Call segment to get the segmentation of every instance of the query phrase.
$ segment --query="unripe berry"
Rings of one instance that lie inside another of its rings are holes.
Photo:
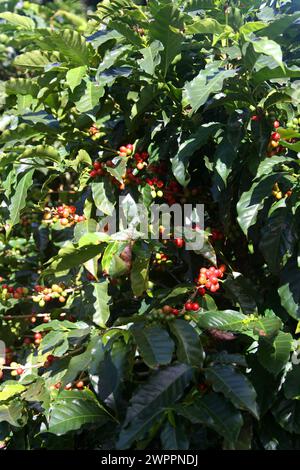
[[[80,381],[76,382],[76,388],[81,389],[84,387],[84,383],[81,379]]]

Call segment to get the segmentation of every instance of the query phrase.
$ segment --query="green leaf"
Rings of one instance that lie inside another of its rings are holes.
[[[163,450],[189,450],[189,439],[187,435],[184,423],[176,416],[174,425],[167,421],[164,426],[160,436]]]
[[[18,427],[24,426],[25,423],[26,425],[26,416],[24,413],[24,406],[22,402],[18,400],[13,401],[7,405],[0,405],[0,423],[4,421],[8,422],[9,423],[13,426]]]
[[[91,81],[86,81],[85,89],[83,94],[79,100],[75,102],[76,108],[82,113],[86,113],[93,110],[99,103],[100,98],[103,97],[105,91],[104,88]]]
[[[298,399],[300,396],[300,365],[296,364],[298,365],[293,365],[293,368],[287,374],[285,378],[285,381],[283,385],[284,394],[287,399]]]
[[[7,229],[7,233],[11,232],[12,227],[19,223],[21,211],[25,208],[28,191],[32,184],[33,178],[34,170],[30,170],[25,173],[19,180],[16,186],[14,195],[12,196],[9,207],[9,219],[7,222],[8,226]]]
[[[177,408],[178,413],[183,416],[195,424],[202,424],[216,431],[218,434],[232,442],[236,442],[243,422],[242,415],[223,395],[211,392],[201,397],[199,396],[194,397],[192,405],[186,406],[181,406]]]
[[[140,50],[141,55],[142,53],[143,58],[137,61],[141,69],[149,75],[153,76],[155,72],[156,67],[160,64],[161,60],[160,52],[164,49],[163,45],[160,41],[156,40],[151,43],[150,46],[144,48]]]
[[[174,176],[181,185],[186,186],[190,179],[187,170],[189,162],[193,155],[195,151],[201,148],[201,146],[205,145],[208,139],[216,133],[220,128],[220,124],[216,123],[211,123],[205,124],[199,127],[198,131],[191,135],[190,138],[181,143],[177,152],[172,160],[172,168]]]
[[[205,104],[211,94],[220,92],[222,89],[224,80],[235,76],[237,72],[234,69],[226,70],[219,69],[214,63],[207,66],[205,70],[201,70],[199,74],[190,82],[186,83],[183,90],[183,105],[185,106],[190,105],[193,112],[196,112],[201,106]]]
[[[39,89],[36,81],[31,79],[23,78],[17,78],[11,77],[10,80],[6,82],[5,90],[8,95],[19,95],[17,94],[26,95],[30,95],[36,97],[38,93]]]
[[[234,31],[231,27],[227,25],[221,24],[216,20],[208,17],[204,18],[196,18],[193,23],[186,26],[185,33],[188,34],[222,34],[225,32],[229,33]]]
[[[289,432],[299,434],[300,432],[300,404],[299,400],[282,400],[277,403],[277,405],[271,410],[276,420],[280,425],[283,428]]]
[[[93,305],[94,306],[93,321],[94,323],[102,328],[106,328],[106,323],[109,318],[110,314],[110,310],[108,304],[110,297],[108,294],[108,286],[109,284],[107,280],[100,283],[93,283],[93,297],[96,299]]]
[[[163,76],[166,77],[169,67],[173,60],[180,51],[183,37],[178,28],[181,26],[180,14],[178,8],[170,3],[163,6],[156,11],[154,17],[154,21],[151,22],[149,26],[149,31],[150,37],[158,41],[163,45],[164,49],[161,53],[161,62],[160,66]]]
[[[192,379],[193,375],[192,368],[184,364],[176,364],[162,369],[151,375],[148,381],[139,387],[135,394],[132,397],[127,411],[126,418],[116,445],[116,449],[128,449],[136,439],[140,440],[151,427],[161,416],[165,409],[173,405],[182,395],[185,389]]]
[[[23,160],[38,158],[55,162],[59,162],[61,159],[59,152],[53,147],[52,146],[38,145],[35,147],[31,147],[27,148],[23,153],[22,152],[19,158]]]
[[[292,258],[285,266],[281,273],[280,286],[278,290],[279,296],[280,296],[281,304],[291,317],[298,320],[300,319],[300,271],[298,266],[296,260]]]
[[[289,333],[285,333],[280,330],[279,332],[273,341],[266,338],[261,338],[260,340],[258,352],[258,358],[261,365],[271,373],[276,376],[280,373],[285,366],[289,359],[291,350],[292,342],[292,337]]]
[[[103,248],[98,244],[94,245],[87,245],[79,247],[74,246],[70,241],[69,243],[59,250],[58,254],[49,261],[50,265],[50,270],[58,272],[69,270],[75,267],[80,267],[80,265],[100,254]]]
[[[65,391],[61,392],[53,404],[50,415],[48,431],[58,436],[65,434],[70,431],[78,430],[85,424],[96,424],[101,425],[105,423],[109,420],[109,416],[103,407],[96,400],[93,394],[88,390],[81,391],[77,390],[70,391]]]
[[[176,339],[176,351],[177,357],[179,361],[185,363],[198,367],[202,367],[204,356],[203,350],[199,335],[198,335],[193,327],[185,320],[178,319],[170,324],[170,330]]]
[[[142,249],[137,252],[135,250],[135,257],[132,264],[130,275],[131,287],[134,295],[138,297],[142,295],[146,291],[148,287],[149,275],[150,253],[144,252]]]
[[[71,64],[78,65],[89,65],[89,49],[84,37],[75,30],[65,29],[60,30],[41,30],[39,37],[35,40],[41,48],[47,51],[57,51],[67,58]]]
[[[51,65],[58,62],[56,55],[46,53],[39,50],[35,50],[33,51],[29,51],[24,53],[17,56],[14,61],[14,65],[18,67],[24,67],[30,69],[43,69],[47,66]]]
[[[96,207],[103,212],[108,215],[112,215],[114,210],[114,206],[113,191],[110,184],[107,182],[107,178],[104,181],[92,183],[91,185],[93,197]]]
[[[26,16],[10,12],[3,12],[5,13],[0,13],[0,19],[4,19],[5,20],[9,23],[15,26],[19,27],[19,29],[30,30],[34,30],[35,26],[34,20]]]
[[[168,334],[166,330],[158,326],[133,325],[130,330],[133,334],[134,340],[143,359],[150,368],[155,368],[160,365],[165,365],[170,363],[174,349],[174,343]]]
[[[6,381],[1,391],[0,392],[0,401],[5,401],[23,392],[26,388],[21,384],[13,382],[7,381]]]
[[[223,393],[225,397],[229,399],[236,407],[251,412],[258,420],[258,413],[256,401],[256,393],[254,388],[246,376],[238,371],[232,366],[223,364],[221,365],[215,365],[206,369],[205,374],[207,381],[212,384],[214,391]]]
[[[248,41],[250,41],[252,45],[255,52],[269,56],[281,67],[283,67],[282,56],[282,51],[280,45],[274,41],[269,39],[265,37],[261,38],[253,37],[254,38],[248,36]]]
[[[73,92],[76,87],[80,84],[85,75],[87,70],[87,66],[83,65],[84,66],[80,66],[73,68],[69,69],[66,75],[66,84],[68,85],[72,92]]]
[[[273,186],[279,178],[279,174],[272,174],[264,177],[253,183],[250,189],[242,194],[239,201],[237,205],[237,210],[238,216],[237,220],[244,233],[247,234],[249,228],[256,223],[258,214],[264,205],[265,199],[271,195]]]

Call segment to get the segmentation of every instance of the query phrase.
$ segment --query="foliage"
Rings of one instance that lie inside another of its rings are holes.
[[[80,4],[56,1],[46,4],[0,0],[0,143],[1,187],[0,230],[1,256],[0,339],[6,343],[6,361],[0,372],[0,443],[6,448],[135,449],[294,449],[299,441],[298,402],[300,387],[298,324],[300,317],[299,223],[299,179],[300,125],[299,2],[196,0],[151,0],[142,3],[131,0],[102,0],[94,12],[83,13]],[[205,231],[193,217],[186,241],[194,230],[202,231],[205,243],[199,251],[186,250],[182,239],[156,240],[139,235],[133,239],[138,202],[149,211],[151,202],[172,204],[199,203],[205,206]],[[130,215],[129,229],[120,226],[115,234],[108,233],[106,223],[122,194],[122,206]],[[198,280],[200,268],[216,267],[208,279]]]

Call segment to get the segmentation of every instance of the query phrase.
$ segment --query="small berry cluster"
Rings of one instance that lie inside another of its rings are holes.
[[[213,267],[207,268],[201,268],[197,281],[196,281],[199,286],[198,291],[201,295],[204,295],[206,289],[213,293],[219,290],[220,286],[219,279],[223,278],[226,269],[225,265],[222,265],[218,268]]]
[[[13,369],[11,372],[11,376],[14,377],[22,375],[24,372],[24,368],[19,364],[15,362],[11,362],[10,365]]]
[[[174,197],[181,193],[181,187],[177,181],[173,180],[172,180],[165,186],[164,193],[164,197],[166,201],[169,205],[172,205],[176,203],[176,197]]]
[[[99,136],[100,134],[99,128],[98,128],[96,124],[93,124],[89,129],[88,131],[90,135],[90,136],[95,137]]]
[[[220,230],[216,229],[212,229],[211,233],[211,237],[212,241],[222,240],[224,239],[224,235]]]
[[[139,170],[143,170],[148,165],[147,162],[149,156],[148,152],[144,151],[146,152],[137,152],[134,154],[134,158],[136,163],[136,168]]]
[[[287,122],[286,127],[291,129],[291,128],[297,131],[299,131],[300,123],[300,117],[296,118],[296,117],[294,118],[290,121]]]
[[[43,218],[43,222],[53,224],[59,221],[63,227],[71,226],[77,223],[85,220],[85,216],[76,214],[76,206],[69,206],[64,204],[55,208],[46,208],[44,214]]]
[[[133,149],[134,148],[133,144],[127,144],[126,146],[122,146],[119,148],[118,155],[121,157],[128,157],[132,155]]]
[[[6,300],[10,298],[19,299],[23,298],[27,296],[29,292],[29,289],[25,287],[16,287],[6,284],[2,284],[1,289],[2,289],[1,296],[2,300]]]
[[[34,302],[38,303],[40,307],[44,307],[46,303],[56,299],[61,303],[65,303],[67,294],[64,287],[56,284],[54,284],[49,288],[47,288],[43,286],[38,286],[40,285],[35,286],[35,291],[39,294],[33,296],[32,299]]]
[[[278,183],[275,183],[275,184],[272,191],[272,195],[278,200],[282,199],[284,197],[290,197],[292,193],[292,190],[288,190],[285,194],[283,194],[278,185]]]
[[[91,178],[95,178],[99,176],[103,176],[106,174],[106,170],[103,163],[98,161],[95,161],[93,164],[93,170],[90,171],[90,176]]]
[[[197,302],[193,302],[189,301],[185,303],[184,307],[186,311],[198,311],[200,308],[199,304]]]
[[[155,260],[154,258],[153,264],[159,264],[157,265],[166,264],[171,264],[172,262],[168,257],[168,256],[163,253],[156,253],[155,256]]]
[[[164,186],[164,182],[158,178],[156,177],[152,177],[154,178],[147,178],[146,181],[149,186],[150,186],[151,190],[151,194],[152,198],[157,198],[155,197],[162,198],[164,195],[162,189]]]
[[[68,383],[64,388],[64,390],[71,390],[75,388],[82,390],[84,387],[84,381],[82,380],[77,380],[74,385],[71,383]],[[62,387],[62,383],[60,382],[58,382],[50,386],[50,389],[53,390],[60,390]]]

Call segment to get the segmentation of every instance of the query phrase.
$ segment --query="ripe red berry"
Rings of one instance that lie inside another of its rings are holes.
[[[278,120],[275,120],[273,124],[273,125],[276,130],[279,126],[280,128],[280,124]]]
[[[279,141],[281,137],[279,133],[277,132],[273,132],[271,135],[272,140],[277,141]]]
[[[179,314],[179,310],[175,308],[173,308],[171,313],[174,315],[178,315]]]
[[[89,173],[92,178],[95,178],[97,175],[97,171],[95,170],[91,170],[93,171],[89,171],[91,172]]]
[[[184,240],[180,238],[176,238],[174,241],[175,245],[179,248],[182,248],[184,245]]]
[[[185,304],[185,308],[188,312],[189,311],[193,310],[193,303],[189,302],[186,302]]]
[[[34,334],[34,339],[37,340],[41,339],[42,337],[41,333],[38,332]]]
[[[192,310],[194,311],[198,311],[200,307],[198,303],[194,302],[196,303],[192,303]]]
[[[76,388],[81,389],[84,387],[84,383],[81,379],[80,381],[76,382]]]
[[[20,367],[16,369],[16,371],[18,375],[22,375],[24,371],[24,369]]]
[[[204,296],[206,292],[205,289],[206,288],[200,287],[198,289],[198,293],[202,296]]]
[[[97,161],[93,163],[93,167],[95,170],[99,170],[102,166],[103,165],[99,162]]]
[[[128,144],[127,143],[126,148],[132,151],[133,149],[133,144]]]

